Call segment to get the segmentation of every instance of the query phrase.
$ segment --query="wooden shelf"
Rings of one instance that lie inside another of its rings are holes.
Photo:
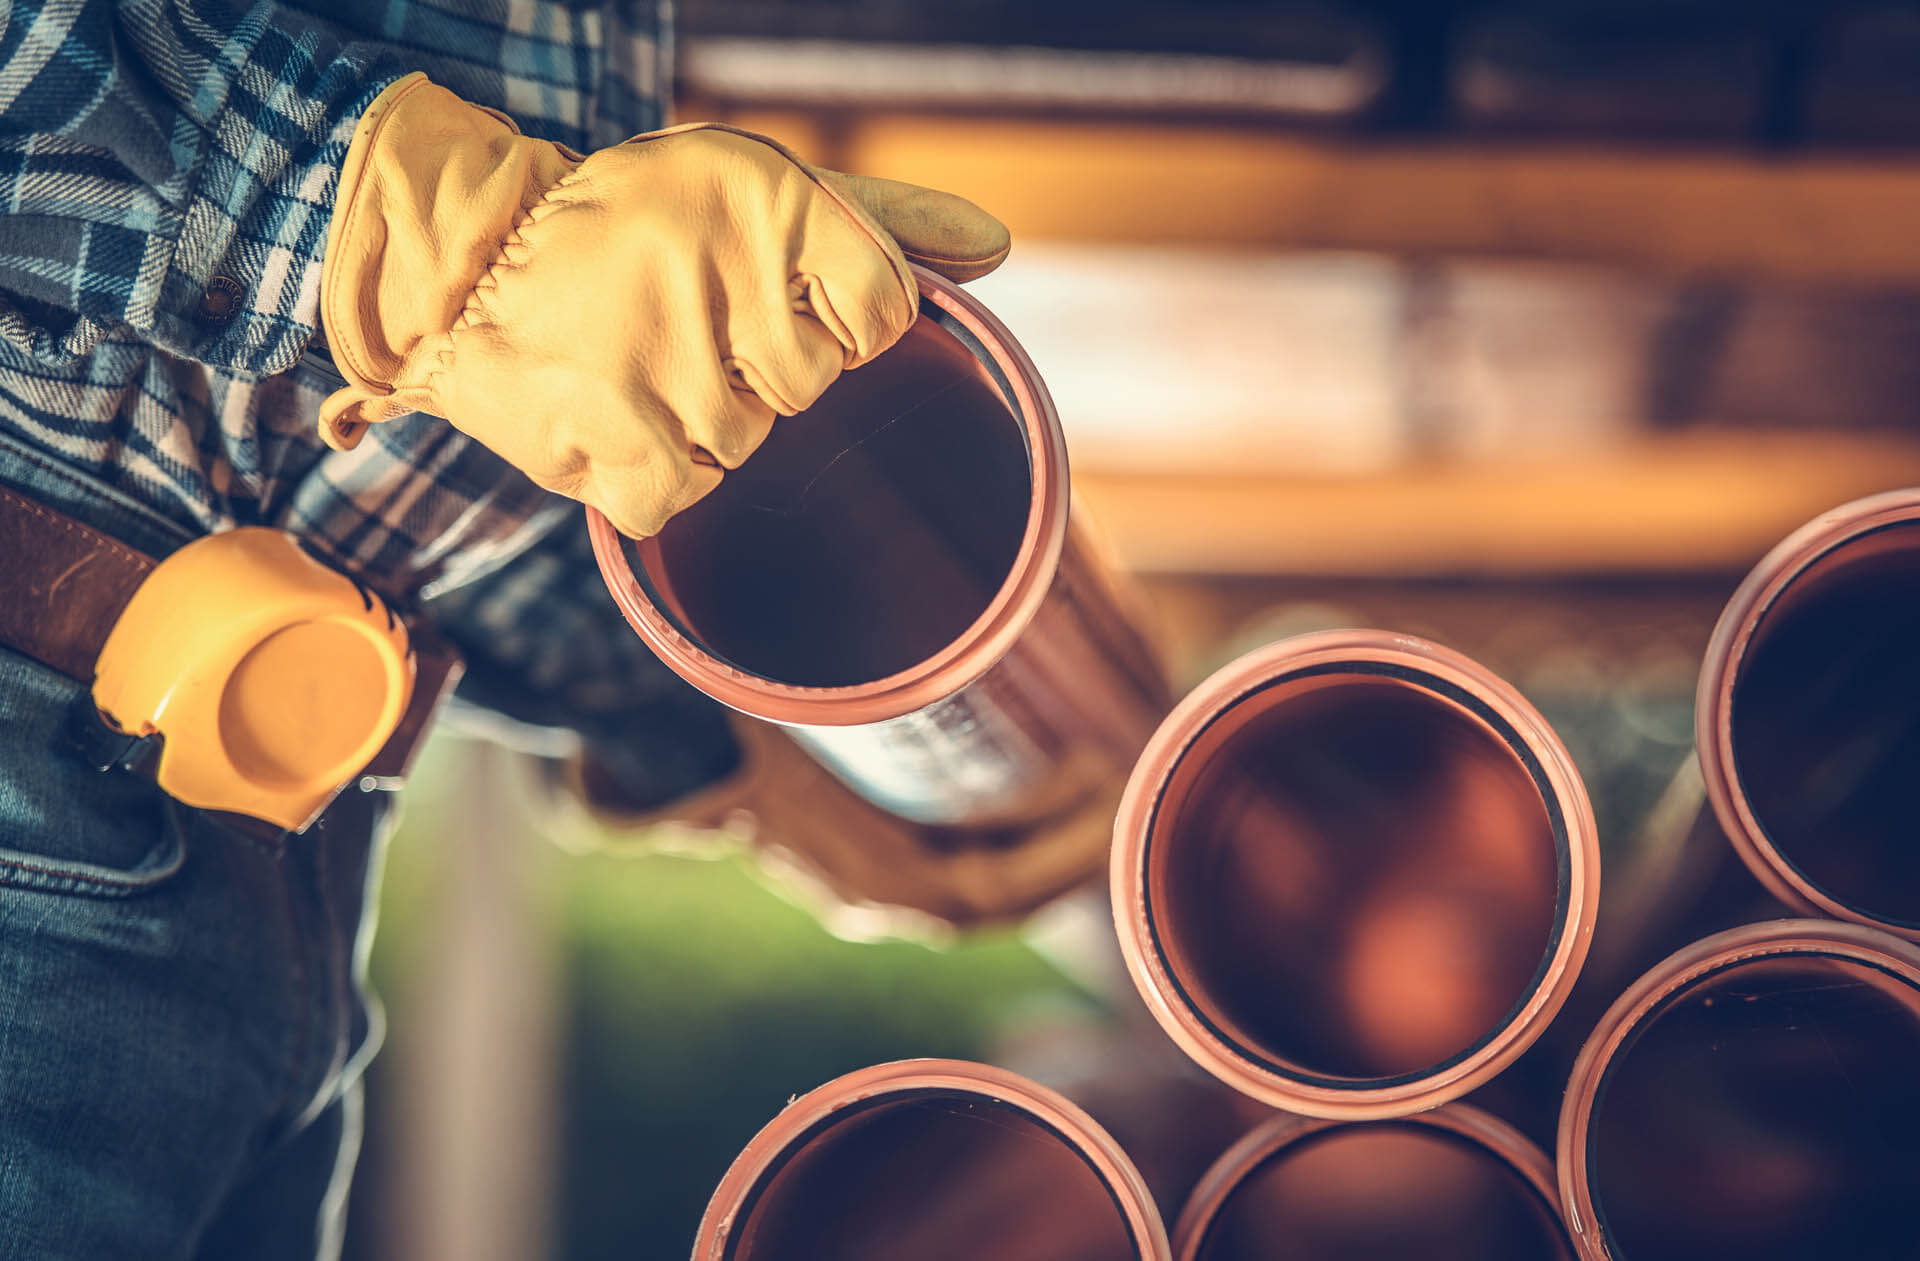
[[[1378,476],[1348,478],[1076,472],[1081,504],[1127,566],[1140,572],[1341,577],[1673,575],[1744,570],[1793,529],[1826,509],[1863,495],[1920,483],[1920,439],[1905,436],[1712,432],[1640,440],[1566,461],[1507,465],[1480,463],[1415,467]]]
[[[780,137],[817,163],[951,188],[990,208],[1010,225],[1014,238],[1512,256],[1586,260],[1685,272],[1734,273],[1856,284],[1920,283],[1920,157],[1775,157],[1715,150],[1665,150],[1585,144],[1374,143],[1222,123],[1166,123],[921,113],[884,109],[772,107],[706,99],[683,102],[681,118],[715,118]]]
[[[1920,285],[1920,155],[1769,157],[1751,153],[1578,144],[1383,143],[1244,125],[747,103],[710,99],[682,102],[681,118],[710,117],[780,137],[817,163],[950,188],[995,211],[1021,241],[1220,247],[1232,253],[1344,250],[1394,255],[1539,258],[1624,266],[1657,275],[1726,275],[1787,282],[1883,288]],[[1356,476],[1075,468],[1082,499],[1131,566],[1145,573],[1345,577],[1679,575],[1738,572],[1817,512],[1861,495],[1920,482],[1920,437],[1862,432],[1747,432],[1728,427],[1624,440],[1553,460],[1430,463]]]

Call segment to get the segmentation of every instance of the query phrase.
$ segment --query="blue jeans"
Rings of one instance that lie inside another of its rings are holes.
[[[359,1076],[377,1041],[377,1011],[364,985],[371,898],[392,803],[387,793],[348,790],[308,833],[271,842],[245,838],[127,773],[93,771],[68,749],[62,725],[81,684],[0,647],[0,1261],[116,1261],[177,1258],[309,1259],[336,1255],[359,1128]],[[0,434],[0,480],[157,556],[186,536],[117,496],[20,449]]]

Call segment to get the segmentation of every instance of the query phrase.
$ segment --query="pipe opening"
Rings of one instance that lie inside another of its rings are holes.
[[[1226,708],[1193,740],[1169,775],[1149,832],[1146,876],[1156,942],[1187,1001],[1227,1039],[1277,1073],[1326,1085],[1362,1088],[1418,1077],[1469,1054],[1507,1025],[1541,979],[1565,918],[1566,827],[1517,735],[1493,711],[1472,712],[1448,685],[1412,670],[1351,664],[1315,668],[1277,679]]]
[[[921,316],[896,346],[837,380],[814,406],[793,417],[777,418],[763,445],[704,499],[674,517],[659,535],[634,546],[638,575],[655,603],[702,650],[747,673],[790,686],[827,688],[866,684],[914,667],[956,641],[987,609],[1014,569],[1034,506],[1031,458],[1025,429],[983,358],[940,322],[949,318],[924,301]]]
[[[1915,788],[1920,785],[1920,586],[1920,523],[1904,523],[1853,538],[1815,560],[1786,587],[1755,626],[1730,692],[1730,741],[1739,786],[1768,841],[1783,860],[1839,902],[1884,922],[1920,929],[1920,844],[1916,844]]]
[[[1029,1261],[1136,1261],[1141,1255],[1112,1190],[1077,1147],[1026,1111],[983,1095],[933,1091],[880,1097],[840,1112],[793,1145],[753,1192],[727,1255],[730,1261],[974,1261],[987,1257],[1019,1257]]]
[[[1851,959],[1794,953],[1736,962],[1684,987],[1645,1017],[1601,1076],[1586,1134],[1588,1185],[1605,1239],[1618,1261],[1690,1261],[1702,1257],[1738,1256],[1753,1261],[1787,1261],[1810,1257],[1893,1258],[1913,1255],[1912,1207],[1920,1202],[1920,993],[1888,972]]]
[[[1331,1127],[1280,1148],[1244,1176],[1227,1195],[1203,1233],[1194,1261],[1263,1261],[1280,1256],[1297,1261],[1511,1261],[1572,1261],[1572,1254],[1555,1210],[1517,1169],[1494,1152],[1452,1132],[1414,1123],[1381,1122]]]

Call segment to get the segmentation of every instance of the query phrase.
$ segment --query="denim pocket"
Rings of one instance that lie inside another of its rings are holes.
[[[186,844],[167,797],[154,784],[124,772],[100,772],[87,766],[68,743],[65,724],[70,705],[85,690],[72,680],[12,651],[0,649],[0,886],[104,897],[125,897],[151,890],[177,873],[185,862]]]

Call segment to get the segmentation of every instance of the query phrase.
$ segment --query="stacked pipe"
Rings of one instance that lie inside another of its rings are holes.
[[[1920,1257],[1910,1212],[1920,1195],[1920,875],[1920,833],[1902,807],[1920,773],[1920,492],[1896,492],[1842,507],[1795,533],[1757,567],[1725,609],[1702,666],[1696,713],[1700,779],[1725,841],[1785,908],[1833,918],[1722,922],[1755,915],[1755,890],[1723,875],[1666,918],[1613,915],[1646,935],[1613,953],[1629,960],[1673,933],[1694,938],[1627,985],[1601,976],[1603,1016],[1572,1005],[1573,1028],[1548,1029],[1585,952],[1539,951],[1540,923],[1515,908],[1552,905],[1550,943],[1572,923],[1590,932],[1599,900],[1577,878],[1592,828],[1577,776],[1549,730],[1497,681],[1456,658],[1453,699],[1479,715],[1480,759],[1447,748],[1446,726],[1392,717],[1360,737],[1347,732],[1358,711],[1313,698],[1324,677],[1356,678],[1367,649],[1436,655],[1433,646],[1364,632],[1308,637],[1264,649],[1204,683],[1161,728],[1138,767],[1121,810],[1113,862],[1115,917],[1133,975],[1169,1034],[1221,1079],[1295,1113],[1321,1117],[1410,1115],[1360,1126],[1385,1153],[1386,1128],[1439,1123],[1460,1103],[1412,1114],[1486,1082],[1475,1098],[1501,1099],[1497,1047],[1550,1031],[1561,1096],[1549,1203],[1557,1236],[1508,1201],[1474,1200],[1436,1164],[1374,1194],[1331,1235],[1321,1225],[1342,1184],[1244,1173],[1269,1142],[1277,1156],[1324,1123],[1282,1119],[1226,1156],[1186,1207],[1173,1238],[1181,1261],[1287,1256],[1583,1257],[1593,1261]],[[1482,1143],[1513,1171],[1506,1186],[1541,1189],[1545,1158],[1514,1133]],[[1525,811],[1544,804],[1558,877],[1521,876]],[[1425,905],[1425,934],[1359,908],[1411,888]],[[1528,767],[1537,800],[1485,768],[1492,732]],[[1402,687],[1426,685],[1421,662],[1402,656],[1374,667]],[[1393,840],[1407,811],[1423,820],[1412,862]],[[1362,869],[1361,897],[1325,874],[1346,860]],[[1301,727],[1244,712],[1265,703],[1306,716]],[[1331,826],[1343,784],[1354,830]],[[1301,980],[1336,973],[1346,979],[1331,990]],[[1420,732],[1421,758],[1395,748]],[[1369,762],[1397,769],[1368,784]],[[1355,1169],[1393,1169],[1384,1153]],[[1351,960],[1390,957],[1376,972]]]
[[[696,1261],[970,1261],[990,1257],[1059,1261],[1165,1261],[1169,1247],[1161,1216],[1135,1165],[1087,1113],[1051,1090],[999,1068],[957,1061],[925,1060],[882,1065],[845,1075],[790,1103],[734,1161],[709,1204],[692,1252]]]
[[[1161,1205],[1140,1173],[1158,1155],[1151,1129],[1129,1136],[1138,1165],[1088,1113],[1049,1089],[986,1065],[921,1060],[851,1073],[793,1102],[744,1150],[715,1193],[694,1250],[697,1259],[1009,1257],[1045,1261],[1288,1257],[1599,1258],[1920,1256],[1906,1219],[1920,1186],[1920,837],[1904,804],[1920,774],[1920,492],[1881,496],[1831,512],[1788,539],[1755,570],[1727,607],[1707,653],[1697,707],[1700,782],[1727,839],[1768,892],[1811,919],[1755,919],[1750,885],[1609,916],[1602,907],[1598,835],[1585,787],[1556,732],[1510,685],[1460,653],[1401,634],[1343,630],[1274,643],[1222,669],[1167,714],[1163,674],[1107,572],[1068,521],[1064,442],[1042,383],[1008,332],[966,295],[924,274],[922,318],[901,346],[843,381],[660,537],[636,545],[593,522],[602,567],[627,618],[672,668],[720,701],[788,728],[838,777],[877,804],[923,824],[1026,825],[1120,792],[1109,876],[1120,952],[1153,1020],[1191,1060],[1263,1117]],[[1627,925],[1602,968],[1579,985],[1597,924]],[[1561,1097],[1511,1104],[1544,1080]]]
[[[1920,781],[1920,490],[1873,496],[1829,511],[1789,536],[1752,570],[1723,611],[1707,649],[1696,698],[1696,744],[1704,790],[1725,837],[1750,874],[1789,911],[1830,918],[1769,920],[1730,927],[1677,950],[1620,995],[1591,1034],[1570,1076],[1557,1139],[1561,1198],[1588,1258],[1624,1261],[1712,1256],[1893,1258],[1920,1255],[1910,1210],[1920,1197],[1920,953],[1920,836],[1906,802]]]
[[[1576,1246],[1559,1213],[1549,1157],[1510,1124],[1457,1100],[1512,1065],[1547,1028],[1571,991],[1590,945],[1600,892],[1598,834],[1584,787],[1553,728],[1515,690],[1476,662],[1428,641],[1376,631],[1339,631],[1295,637],[1250,653],[1199,685],[1162,724],[1135,768],[1118,813],[1110,873],[1115,920],[1128,969],[1159,1025],[1202,1067],[1226,1085],[1282,1111],[1224,1154],[1188,1200],[1174,1233],[1174,1256],[1189,1261],[1274,1257],[1573,1258]]]

